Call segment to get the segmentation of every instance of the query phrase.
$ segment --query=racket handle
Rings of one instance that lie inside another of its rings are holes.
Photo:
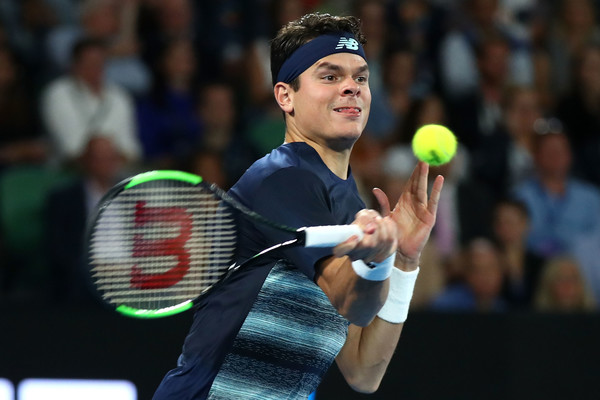
[[[362,229],[357,225],[352,224],[350,225],[332,225],[307,227],[303,229],[305,233],[305,240],[304,247],[333,247],[345,241],[351,237],[357,235],[360,241],[364,236]]]

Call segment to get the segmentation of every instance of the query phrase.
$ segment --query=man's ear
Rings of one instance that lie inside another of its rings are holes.
[[[290,113],[294,110],[293,103],[293,91],[288,83],[278,82],[274,88],[274,93],[275,99],[282,110],[286,113]]]

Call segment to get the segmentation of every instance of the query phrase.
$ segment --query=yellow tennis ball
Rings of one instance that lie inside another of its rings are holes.
[[[456,153],[457,145],[457,141],[455,135],[447,128],[441,125],[433,124],[425,125],[418,129],[413,138],[412,143],[412,148],[415,155],[418,159],[434,166],[438,166],[446,163],[450,161]]]

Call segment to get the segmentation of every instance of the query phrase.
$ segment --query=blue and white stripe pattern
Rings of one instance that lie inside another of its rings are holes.
[[[284,262],[278,262],[268,276],[259,294],[219,372],[214,381],[208,398],[213,400],[222,399],[278,399],[306,399],[317,387],[325,373],[344,344],[347,334],[348,322],[338,314],[322,290],[301,272]]]

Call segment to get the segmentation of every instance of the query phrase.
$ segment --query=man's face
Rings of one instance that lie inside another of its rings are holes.
[[[347,53],[336,53],[323,58],[318,61],[300,75],[300,85],[299,90],[291,93],[293,111],[289,114],[294,118],[288,118],[287,123],[293,125],[287,127],[298,132],[310,140],[316,141],[331,148],[338,149],[351,148],[354,143],[360,136],[367,122],[370,109],[371,95],[368,83],[368,69],[366,61],[358,55]]]
[[[102,82],[104,74],[104,67],[106,55],[105,51],[101,48],[97,47],[90,47],[84,51],[74,65],[74,72],[77,77],[93,86],[100,86]]]

